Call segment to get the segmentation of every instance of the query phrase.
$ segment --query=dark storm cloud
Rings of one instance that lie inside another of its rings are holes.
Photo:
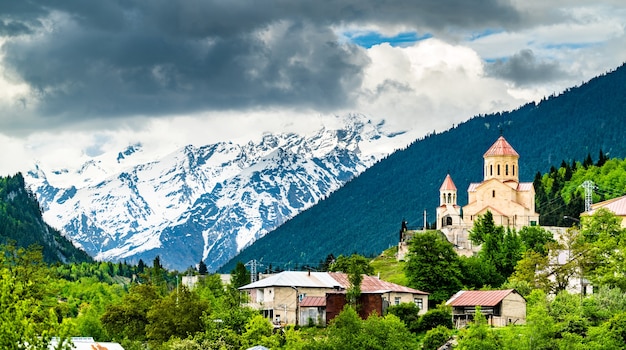
[[[400,1],[303,1],[284,0],[266,1],[221,0],[207,1],[95,1],[61,0],[55,1],[10,1],[0,5],[0,33],[10,38],[2,47],[5,69],[10,76],[18,77],[34,88],[35,96],[23,97],[26,106],[34,99],[38,101],[39,115],[74,118],[183,113],[209,109],[241,109],[263,106],[299,107],[330,111],[351,104],[354,91],[360,86],[364,68],[369,62],[364,49],[352,44],[340,44],[330,25],[400,24],[433,32],[447,28],[474,28],[505,26],[520,20],[513,9],[494,0],[470,2],[464,0]]]
[[[500,59],[486,66],[486,70],[489,75],[512,81],[515,85],[520,86],[540,82],[544,82],[566,78],[568,77],[567,73],[561,69],[558,63],[554,62],[538,61],[535,56],[533,50],[525,49],[507,59]]]

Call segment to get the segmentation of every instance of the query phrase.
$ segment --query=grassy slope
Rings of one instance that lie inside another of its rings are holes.
[[[404,267],[405,263],[397,261],[396,256],[397,250],[397,246],[386,250],[380,255],[372,260],[370,263],[374,269],[376,274],[380,274],[382,280],[406,286],[408,285],[408,280],[404,272]]]

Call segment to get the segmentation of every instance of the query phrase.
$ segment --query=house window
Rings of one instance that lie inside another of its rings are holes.
[[[399,305],[401,300],[401,298],[399,297],[395,297],[394,300],[395,305]]]
[[[418,308],[421,310],[423,309],[423,299],[421,298],[414,298],[414,301]]]
[[[262,303],[264,300],[264,291],[262,289],[258,289],[260,290],[257,290],[257,301],[258,303]]]
[[[299,293],[298,299],[300,302],[306,297],[306,293],[301,293],[300,295]]]

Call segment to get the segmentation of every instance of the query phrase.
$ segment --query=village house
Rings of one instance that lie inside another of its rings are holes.
[[[338,314],[346,303],[344,294],[350,285],[347,274],[336,272],[284,271],[238,288],[248,293],[249,297],[248,305],[261,311],[264,316],[276,324],[295,324],[299,325],[316,324],[326,324]],[[361,317],[366,317],[375,312],[379,315],[383,315],[388,305],[396,305],[402,303],[415,303],[420,309],[420,314],[426,313],[428,305],[428,293],[381,280],[377,277],[364,275],[361,285]]]
[[[496,327],[506,326],[511,324],[518,325],[526,323],[526,300],[518,293],[513,289],[505,290],[473,291],[459,291],[448,300],[445,304],[452,307],[453,321],[455,328],[461,328],[465,326],[473,320],[478,305],[481,312],[486,318],[489,325]]]

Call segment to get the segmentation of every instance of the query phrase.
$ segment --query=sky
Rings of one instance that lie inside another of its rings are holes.
[[[413,138],[444,130],[480,114],[514,109],[528,102],[537,101],[617,68],[626,61],[626,3],[622,0],[332,0],[96,0],[35,0],[0,2],[0,147],[0,176],[28,171],[36,164],[52,169],[75,167],[86,160],[138,143],[157,157],[189,144],[198,146],[223,141],[245,142],[266,132],[291,131],[307,133],[339,114],[362,113],[374,120],[384,119],[390,128],[408,131]]]

